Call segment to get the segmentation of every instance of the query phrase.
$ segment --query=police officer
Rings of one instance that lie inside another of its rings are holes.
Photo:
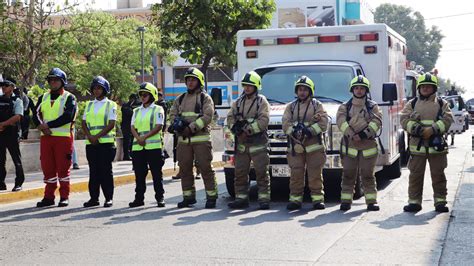
[[[186,83],[187,91],[176,98],[170,110],[170,120],[173,124],[168,129],[178,135],[177,156],[183,194],[183,200],[177,204],[178,208],[189,207],[196,203],[196,195],[193,172],[193,165],[194,159],[198,161],[201,174],[203,178],[207,199],[205,208],[215,208],[218,195],[215,174],[211,164],[213,159],[212,148],[210,136],[210,125],[214,112],[214,105],[211,97],[203,91],[204,81],[204,74],[196,68],[192,67],[186,71],[184,78]]]
[[[360,174],[368,211],[378,211],[377,199],[376,180],[374,174],[374,170],[378,154],[377,143],[375,139],[382,126],[382,114],[380,109],[376,103],[370,99],[369,95],[370,91],[370,81],[365,77],[360,75],[351,80],[350,91],[353,95],[349,101],[340,105],[337,114],[337,124],[343,135],[341,142],[341,152],[343,169],[341,200],[340,210],[345,211],[350,210],[354,191],[354,187],[357,179]]]
[[[164,164],[164,160],[162,154],[163,141],[161,132],[164,124],[164,111],[162,107],[153,103],[158,100],[158,90],[153,84],[146,82],[139,86],[138,93],[142,103],[140,107],[134,109],[131,124],[131,131],[134,137],[132,148],[132,161],[136,179],[135,200],[129,203],[129,207],[133,208],[144,205],[144,196],[146,189],[146,178],[149,168],[151,171],[155,194],[155,198],[158,207],[165,207],[163,182],[162,175],[162,168]]]
[[[105,197],[104,207],[111,207],[113,203],[114,184],[112,168],[112,163],[116,155],[115,138],[116,132],[115,127],[117,104],[106,97],[110,92],[110,84],[103,76],[96,76],[91,82],[90,89],[95,98],[94,100],[88,102],[83,115],[82,126],[83,131],[86,137],[86,155],[89,166],[89,188],[90,200],[83,204],[84,207],[91,207],[99,205],[100,187]]]
[[[123,160],[131,160],[130,154],[131,150],[131,141],[132,139],[131,128],[130,126],[133,114],[133,110],[140,105],[136,94],[130,94],[128,102],[122,105],[121,110],[122,118],[121,129],[123,137],[122,147],[123,153]]]
[[[37,207],[44,207],[54,205],[55,193],[58,180],[60,185],[60,200],[57,207],[63,207],[68,206],[69,202],[70,182],[70,169],[72,161],[73,143],[73,138],[72,129],[77,108],[76,100],[74,95],[66,91],[64,87],[67,83],[67,77],[65,72],[58,68],[52,68],[46,79],[50,87],[50,91],[39,97],[36,108],[37,112],[34,117],[34,121],[39,131],[41,131],[40,144],[40,150],[41,166],[44,176],[45,188],[44,197],[41,201],[37,203]]]
[[[15,80],[10,77],[0,81],[0,86],[4,94],[0,96],[0,191],[8,189],[5,183],[6,173],[6,150],[8,149],[9,152],[14,164],[16,172],[15,184],[12,190],[13,192],[20,191],[25,178],[21,160],[21,155],[19,147],[19,125],[21,118],[23,115],[23,103],[18,95],[13,94],[16,84]]]
[[[235,200],[227,205],[235,209],[245,208],[249,206],[249,173],[251,162],[255,170],[258,189],[258,198],[260,209],[264,210],[269,209],[270,195],[270,189],[268,171],[269,160],[268,149],[268,139],[267,132],[269,120],[269,104],[267,100],[263,95],[258,93],[261,88],[261,78],[256,72],[252,71],[245,74],[241,82],[243,89],[243,93],[233,104],[227,115],[227,121],[228,125],[235,137],[235,176],[234,180],[235,192]]]
[[[324,198],[322,169],[326,161],[325,147],[322,142],[322,138],[321,134],[327,130],[328,116],[321,102],[313,98],[314,94],[315,86],[312,80],[306,76],[302,76],[296,81],[294,91],[298,98],[287,105],[282,119],[283,129],[289,138],[288,163],[291,169],[290,188],[290,199],[286,209],[291,210],[301,209],[302,205],[305,182],[305,173],[308,172],[308,181],[313,205],[313,209],[325,209]]]
[[[413,99],[407,103],[401,113],[401,124],[403,128],[409,135],[409,150],[411,154],[408,164],[408,169],[410,170],[408,194],[409,196],[408,205],[404,206],[404,211],[409,212],[417,212],[421,210],[422,196],[425,169],[427,160],[429,163],[434,195],[434,204],[436,212],[448,212],[449,208],[446,206],[447,184],[446,177],[443,170],[447,167],[447,155],[448,151],[446,142],[442,136],[449,128],[453,120],[451,111],[447,102],[437,97],[438,81],[436,76],[427,73],[420,76],[417,81],[417,88],[419,96]]]

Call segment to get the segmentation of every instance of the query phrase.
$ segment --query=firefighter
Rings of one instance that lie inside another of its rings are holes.
[[[100,205],[99,200],[100,190],[101,188],[105,198],[104,207],[111,207],[113,203],[114,184],[112,167],[112,163],[116,155],[115,139],[116,133],[115,126],[117,106],[116,103],[108,99],[106,95],[110,94],[110,85],[108,81],[101,76],[97,76],[91,82],[90,89],[95,98],[94,100],[87,103],[83,116],[82,127],[84,133],[86,137],[86,155],[89,166],[89,188],[90,200],[83,204],[84,207],[91,207]]]
[[[131,124],[131,131],[134,138],[132,145],[132,161],[136,179],[135,200],[129,203],[130,208],[138,207],[144,205],[144,196],[146,189],[146,178],[149,169],[151,170],[155,194],[155,198],[158,207],[165,207],[163,182],[162,175],[162,168],[164,164],[164,159],[162,153],[163,141],[161,131],[165,122],[164,119],[164,109],[160,106],[153,103],[158,100],[158,91],[156,87],[150,83],[146,82],[139,86],[138,93],[142,103],[140,107],[134,109]]]
[[[270,195],[270,186],[268,172],[269,159],[268,148],[268,139],[267,132],[269,121],[269,104],[264,95],[258,93],[261,88],[261,78],[256,72],[252,71],[245,74],[241,82],[243,89],[243,93],[233,104],[227,115],[227,121],[228,125],[235,137],[235,176],[234,180],[235,192],[235,200],[227,205],[231,208],[238,209],[249,207],[249,171],[252,162],[255,170],[258,189],[258,196],[259,206],[261,210],[269,209]]]
[[[351,99],[340,106],[337,113],[337,124],[343,135],[341,142],[341,152],[343,168],[341,199],[340,209],[343,211],[348,211],[351,207],[356,181],[360,174],[361,179],[368,211],[378,211],[377,198],[376,182],[374,170],[378,155],[378,151],[376,139],[378,131],[382,128],[382,114],[378,105],[370,99],[370,81],[365,77],[360,75],[351,80],[350,91],[353,95]]]
[[[0,87],[3,93],[0,97],[0,191],[8,189],[5,183],[6,173],[6,150],[8,149],[9,152],[15,167],[16,176],[15,180],[15,184],[12,190],[14,192],[22,190],[22,185],[25,179],[24,172],[22,165],[20,148],[19,147],[19,137],[20,129],[19,124],[24,112],[23,107],[23,103],[19,95],[14,94],[13,92],[16,86],[16,81],[11,78],[5,78],[4,80],[0,80]]]
[[[448,151],[447,144],[443,137],[443,135],[449,128],[453,120],[452,114],[448,103],[436,96],[438,85],[438,81],[436,76],[427,73],[420,76],[417,81],[418,97],[413,99],[405,105],[401,113],[401,124],[403,128],[409,135],[409,150],[411,155],[408,164],[408,168],[410,171],[408,193],[408,205],[404,206],[404,211],[409,212],[419,212],[422,208],[422,195],[425,169],[427,160],[429,163],[434,195],[434,204],[436,212],[448,212],[447,202],[446,198],[447,192],[447,183],[444,170],[447,166],[447,155]]]
[[[68,206],[69,202],[70,180],[70,169],[72,161],[73,143],[73,138],[72,129],[77,108],[76,99],[74,95],[66,91],[64,87],[67,83],[67,77],[65,72],[58,68],[52,68],[46,78],[51,90],[39,97],[36,107],[36,114],[34,117],[34,121],[38,129],[41,133],[40,142],[40,150],[41,166],[44,176],[45,188],[44,197],[41,201],[37,203],[37,207],[43,207],[50,206],[55,204],[55,192],[58,180],[60,185],[59,191],[60,195],[59,207],[63,207]]]
[[[324,200],[322,169],[326,161],[325,147],[322,142],[322,138],[321,134],[327,130],[328,116],[321,102],[313,98],[315,87],[313,82],[308,76],[302,76],[296,81],[294,89],[297,99],[287,105],[282,119],[283,129],[289,138],[288,163],[291,169],[290,186],[290,199],[286,209],[291,210],[301,209],[302,205],[305,183],[305,173],[308,173],[308,181],[313,205],[313,209],[325,209]]]
[[[178,208],[190,207],[196,203],[195,186],[193,171],[193,164],[194,160],[199,161],[199,166],[203,179],[207,198],[205,208],[215,208],[218,195],[215,173],[211,165],[213,158],[212,148],[210,136],[210,125],[214,112],[214,105],[211,97],[204,92],[204,74],[196,68],[190,67],[184,75],[187,91],[176,98],[170,110],[170,120],[173,124],[169,126],[169,131],[178,135],[177,156],[183,194],[183,200],[177,204]]]

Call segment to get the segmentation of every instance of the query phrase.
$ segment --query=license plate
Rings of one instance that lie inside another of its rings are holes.
[[[290,177],[291,171],[289,166],[285,165],[275,165],[271,167],[272,171],[272,176],[275,177]]]

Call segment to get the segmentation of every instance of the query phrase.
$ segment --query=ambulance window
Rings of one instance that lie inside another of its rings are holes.
[[[315,84],[315,92],[316,96],[321,96],[338,100],[339,101],[345,101],[350,98],[349,85],[356,72],[352,67],[346,66],[330,66],[318,65],[316,66],[295,66],[272,68],[257,69],[256,71],[262,76],[262,92],[267,98],[285,102],[290,102],[295,98],[294,89],[294,83],[300,76],[305,75],[311,78]],[[327,99],[321,101],[331,101]]]
[[[405,97],[408,99],[410,99],[416,96],[417,95],[414,95],[415,92],[416,82],[414,78],[410,76],[407,76],[405,82],[404,87],[405,93]]]

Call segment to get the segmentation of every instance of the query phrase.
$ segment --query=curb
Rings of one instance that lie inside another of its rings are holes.
[[[34,188],[17,192],[9,192],[0,194],[0,205],[4,204],[11,203],[28,200],[36,198],[41,198],[44,194],[44,187],[40,188]],[[133,183],[135,182],[135,174],[130,174],[128,175],[114,176],[114,186],[116,187]],[[88,191],[88,181],[81,181],[83,182],[71,183],[70,186],[70,193],[79,193]],[[166,177],[174,175],[178,173],[178,167],[175,171],[172,167],[167,169],[163,169],[163,177]],[[226,164],[222,161],[218,161],[216,162],[212,162],[212,168],[221,168]],[[148,180],[151,180],[151,176],[150,173],[147,177]],[[59,195],[57,190],[55,194]]]

